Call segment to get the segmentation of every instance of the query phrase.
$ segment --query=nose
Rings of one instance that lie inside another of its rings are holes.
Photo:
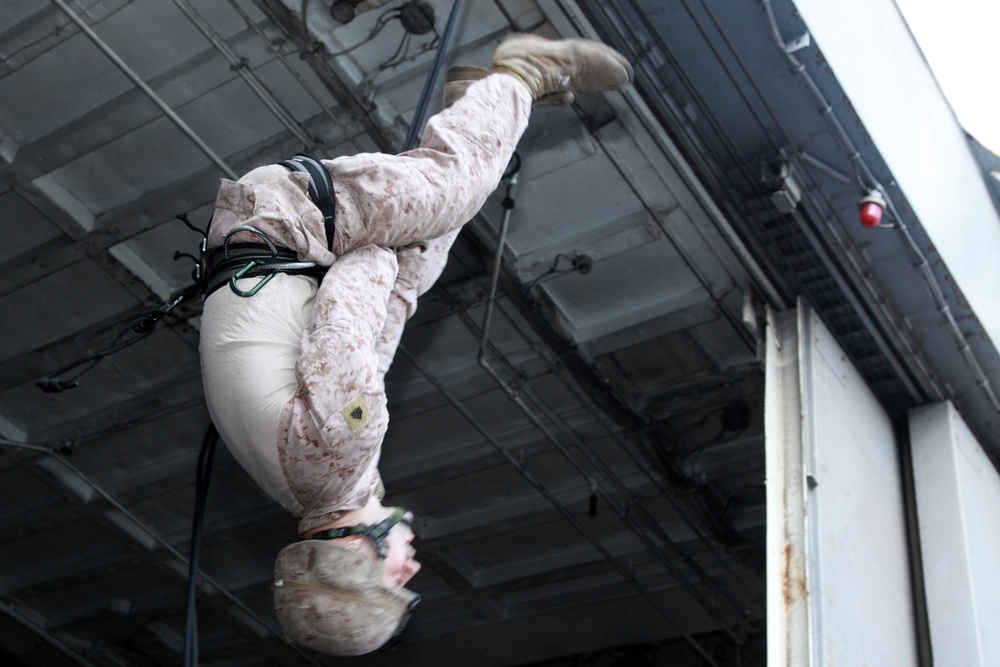
[[[412,558],[412,554],[410,554],[400,568],[396,581],[396,585],[400,586],[404,586],[418,573],[421,567],[420,563]]]

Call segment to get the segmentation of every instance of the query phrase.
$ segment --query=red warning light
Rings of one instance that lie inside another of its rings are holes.
[[[860,200],[860,221],[863,226],[867,228],[873,228],[879,226],[886,203],[879,191],[871,190],[867,195]]]

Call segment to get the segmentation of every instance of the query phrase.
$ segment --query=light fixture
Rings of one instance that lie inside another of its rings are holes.
[[[335,0],[331,5],[330,10],[330,14],[338,23],[345,24],[350,22],[359,15],[368,10],[377,8],[387,3],[390,0]]]
[[[879,226],[886,203],[884,197],[876,190],[871,190],[859,201],[859,215],[861,224],[867,228],[873,228]]]
[[[781,214],[789,214],[796,209],[801,200],[803,190],[790,164],[782,158],[776,159],[762,159],[761,164],[761,178],[770,192],[770,198],[772,203]]]

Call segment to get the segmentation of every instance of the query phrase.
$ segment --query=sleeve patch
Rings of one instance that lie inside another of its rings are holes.
[[[370,410],[362,395],[359,394],[342,408],[341,412],[351,429],[355,433],[369,422],[371,414]]]

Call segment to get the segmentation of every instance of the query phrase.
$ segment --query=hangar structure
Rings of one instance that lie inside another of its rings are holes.
[[[183,298],[220,180],[304,152],[323,157],[374,151],[397,153],[439,103],[444,67],[487,64],[498,41],[511,32],[598,38],[627,54],[638,79],[626,92],[580,96],[571,107],[538,107],[520,145],[516,187],[507,180],[461,235],[441,282],[422,299],[387,381],[392,419],[380,466],[391,502],[413,509],[422,570],[411,585],[422,597],[401,648],[352,660],[356,665],[672,665],[997,664],[1000,647],[984,628],[1000,611],[1000,584],[990,559],[1000,548],[1000,357],[993,342],[1000,333],[1000,160],[959,127],[893,0],[336,0],[55,0],[0,4],[0,324],[0,656],[15,665],[177,665],[184,655],[187,572],[199,450],[207,425],[198,355],[199,299]],[[199,660],[206,665],[341,664],[285,642],[271,608],[272,558],[295,537],[295,519],[259,492],[223,447],[215,455],[202,534],[198,603]],[[878,201],[882,220],[863,226],[859,207]]]

